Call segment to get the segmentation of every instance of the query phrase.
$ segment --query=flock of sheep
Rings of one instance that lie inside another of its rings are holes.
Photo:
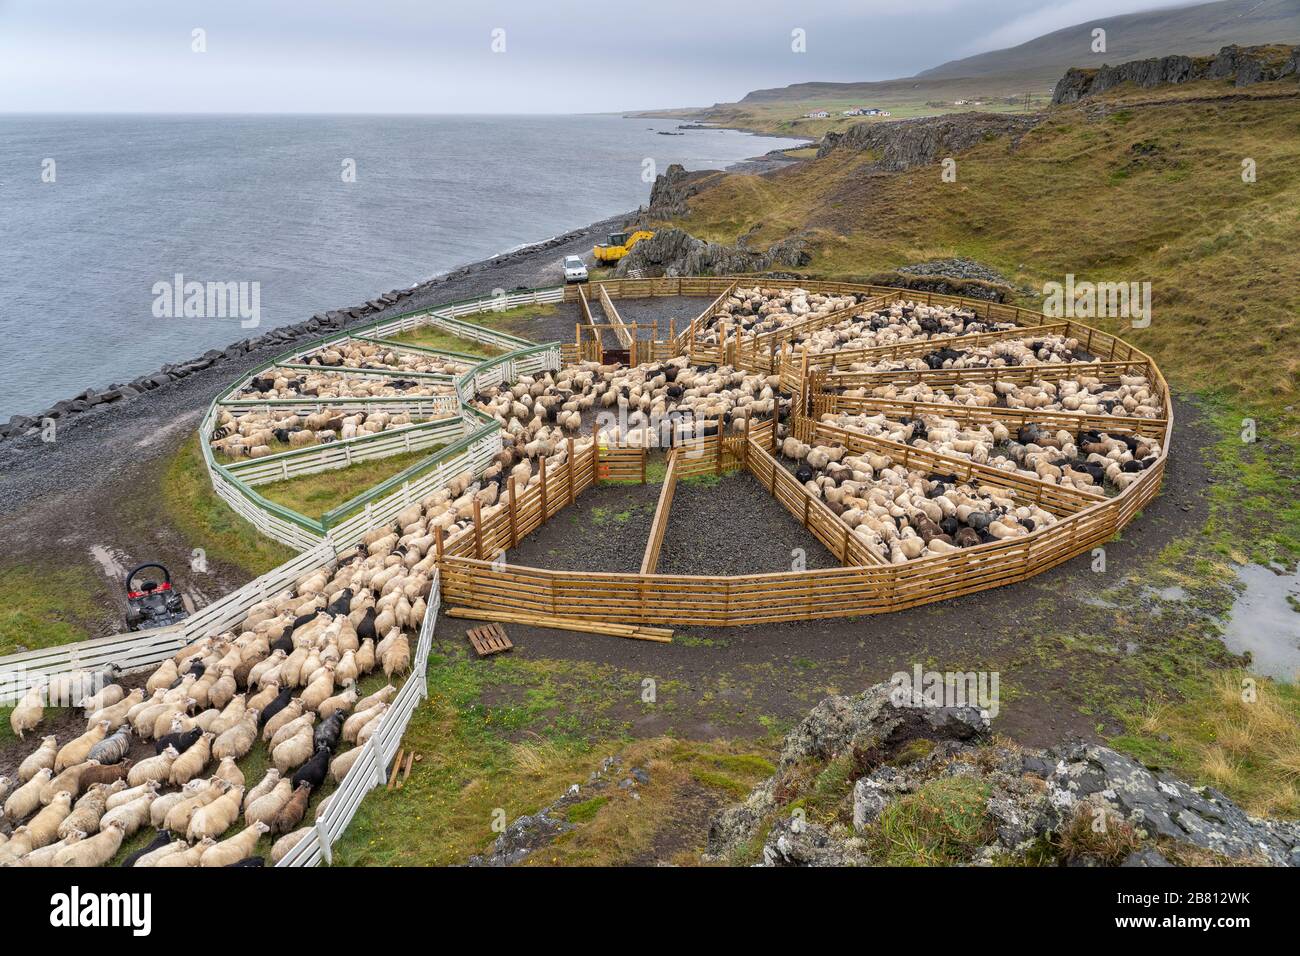
[[[335,368],[344,368],[361,370],[372,369],[413,373],[429,373],[457,376],[469,370],[473,364],[436,353],[352,339],[343,339],[328,346],[311,352],[300,358],[298,364]]]
[[[781,446],[782,456],[799,464],[795,475],[813,496],[820,499],[852,529],[852,533],[878,556],[894,564],[1023,535],[1056,522],[1057,518],[1033,504],[1019,504],[1013,493],[997,486],[958,481],[954,476],[944,476],[906,468],[883,453],[852,454],[842,446],[810,445],[788,436]]]
[[[87,731],[62,743],[49,735],[19,764],[16,779],[0,778],[6,832],[0,836],[0,866],[101,866],[114,859],[126,840],[148,826],[158,830],[154,840],[126,859],[124,866],[263,865],[255,850],[263,834],[275,837],[268,860],[280,860],[311,828],[302,826],[311,799],[328,777],[340,782],[379,726],[397,689],[391,682],[364,698],[357,688],[362,677],[379,669],[389,678],[410,669],[410,632],[421,627],[434,568],[421,505],[399,516],[398,525],[372,530],[353,556],[332,569],[309,573],[291,588],[250,608],[239,632],[203,637],[164,661],[142,686],[129,691],[115,681],[81,700]],[[47,701],[64,700],[66,675],[30,690],[11,714],[11,727],[20,738],[40,724]],[[239,764],[261,741],[272,766],[250,787]],[[135,761],[127,756],[143,742],[152,744],[152,753]],[[108,673],[93,680],[95,687],[116,676]]]
[[[964,424],[941,415],[925,414],[910,418],[892,418],[884,413],[873,414],[843,412],[821,415],[823,423],[989,466],[1042,481],[1087,492],[1121,491],[1158,460],[1161,448],[1159,441],[1123,433],[1113,434],[1089,430],[1046,429],[1030,423],[1013,430],[1001,422]]]
[[[413,424],[418,420],[408,412],[354,411],[338,407],[326,407],[320,411],[306,414],[277,412],[268,408],[245,412],[236,417],[228,408],[220,409],[209,441],[214,451],[231,459],[260,458],[280,450],[301,448],[375,434]]]
[[[728,339],[757,335],[850,308],[867,298],[866,294],[851,293],[835,295],[809,292],[799,288],[770,288],[752,287],[734,290],[703,323],[696,333],[701,344],[709,346],[718,344],[724,336]]]
[[[240,392],[240,397],[246,399],[276,400],[350,398],[420,397],[453,394],[455,390],[452,384],[430,379],[408,379],[396,376],[356,374],[349,375],[345,372],[321,372],[275,368],[252,377]]]
[[[769,418],[781,409],[777,377],[752,373],[726,366],[691,366],[686,356],[630,368],[586,362],[551,373],[522,377],[515,385],[497,386],[479,395],[476,406],[502,423],[506,442],[531,458],[533,448],[554,449],[565,436],[589,425],[603,445],[622,447],[662,447],[685,442],[713,432],[719,425],[736,434],[744,431],[747,418]]]

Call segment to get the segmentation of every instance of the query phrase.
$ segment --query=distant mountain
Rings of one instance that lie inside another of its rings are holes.
[[[951,61],[904,79],[855,83],[812,82],[750,92],[739,105],[869,98],[907,88],[920,92],[928,89],[947,90],[955,80],[974,84],[993,93],[1029,88],[1048,89],[1072,66],[1096,66],[1177,53],[1196,54],[1215,52],[1227,44],[1247,45],[1300,42],[1300,0],[1220,0],[1216,2],[1102,18],[1062,29],[1013,47]],[[1107,50],[1105,54],[1090,53],[1092,30],[1099,27],[1106,30]]]
[[[1090,58],[1111,64],[1178,53],[1190,55],[1217,52],[1223,45],[1234,44],[1245,46],[1300,41],[1300,0],[1223,0],[1193,6],[1162,9],[1099,19],[1058,30],[1016,46],[948,62],[917,74],[918,78],[947,78],[998,75],[1026,71],[1057,75],[1070,66],[1093,65],[1079,61]],[[1103,54],[1089,54],[1092,32],[1096,28],[1106,29],[1107,51]]]

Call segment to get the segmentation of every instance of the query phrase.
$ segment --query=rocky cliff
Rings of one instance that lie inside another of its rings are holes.
[[[720,812],[710,826],[708,856],[718,862],[782,865],[999,864],[1149,866],[1219,864],[1300,865],[1300,823],[1254,818],[1213,788],[1196,788],[1166,772],[1150,769],[1109,748],[1079,743],[1052,750],[1028,750],[990,738],[988,718],[972,706],[931,707],[909,684],[878,684],[859,695],[827,697],[786,737],[775,774],[739,805]]]
[[[781,267],[794,268],[806,265],[810,260],[803,237],[793,237],[777,243],[762,251],[749,250],[740,246],[728,246],[695,238],[679,227],[658,230],[651,239],[641,241],[619,263],[616,274],[620,278],[635,270],[644,276],[720,275],[770,271]]]
[[[900,171],[937,162],[945,157],[969,148],[989,137],[1009,135],[1015,140],[1040,122],[1040,117],[1033,115],[970,113],[885,122],[868,122],[855,125],[842,133],[832,132],[826,134],[818,151],[818,159],[838,150],[870,151],[879,154],[877,168],[884,171]]]
[[[1210,79],[1232,80],[1238,88],[1300,74],[1300,47],[1276,46],[1240,47],[1233,45],[1223,47],[1216,56],[1194,57],[1178,55],[1130,61],[1113,66],[1105,65],[1096,69],[1071,68],[1057,83],[1053,95],[1053,104],[1072,103],[1106,91],[1127,82],[1146,88]]]

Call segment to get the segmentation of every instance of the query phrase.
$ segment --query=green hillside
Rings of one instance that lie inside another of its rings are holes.
[[[730,244],[745,233],[752,249],[804,232],[814,255],[808,270],[817,275],[865,275],[912,262],[957,255],[979,259],[1030,291],[1071,272],[1080,278],[1152,282],[1154,320],[1148,329],[1123,329],[1122,334],[1157,357],[1174,386],[1224,394],[1276,415],[1296,431],[1296,374],[1300,364],[1300,254],[1294,242],[1300,210],[1300,92],[1294,79],[1237,90],[1222,82],[1156,90],[1121,90],[1079,106],[1053,108],[1041,124],[1014,145],[1006,137],[991,139],[957,157],[958,181],[944,184],[935,165],[891,175],[874,171],[872,154],[841,149],[770,177],[726,174],[690,201],[691,214],[678,224],[700,237]],[[1255,160],[1257,182],[1242,182],[1242,161]]]

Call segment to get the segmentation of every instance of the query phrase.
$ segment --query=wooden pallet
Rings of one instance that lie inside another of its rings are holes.
[[[485,626],[468,629],[467,635],[476,653],[480,658],[510,650],[513,646],[504,629],[499,623],[491,623]]]

